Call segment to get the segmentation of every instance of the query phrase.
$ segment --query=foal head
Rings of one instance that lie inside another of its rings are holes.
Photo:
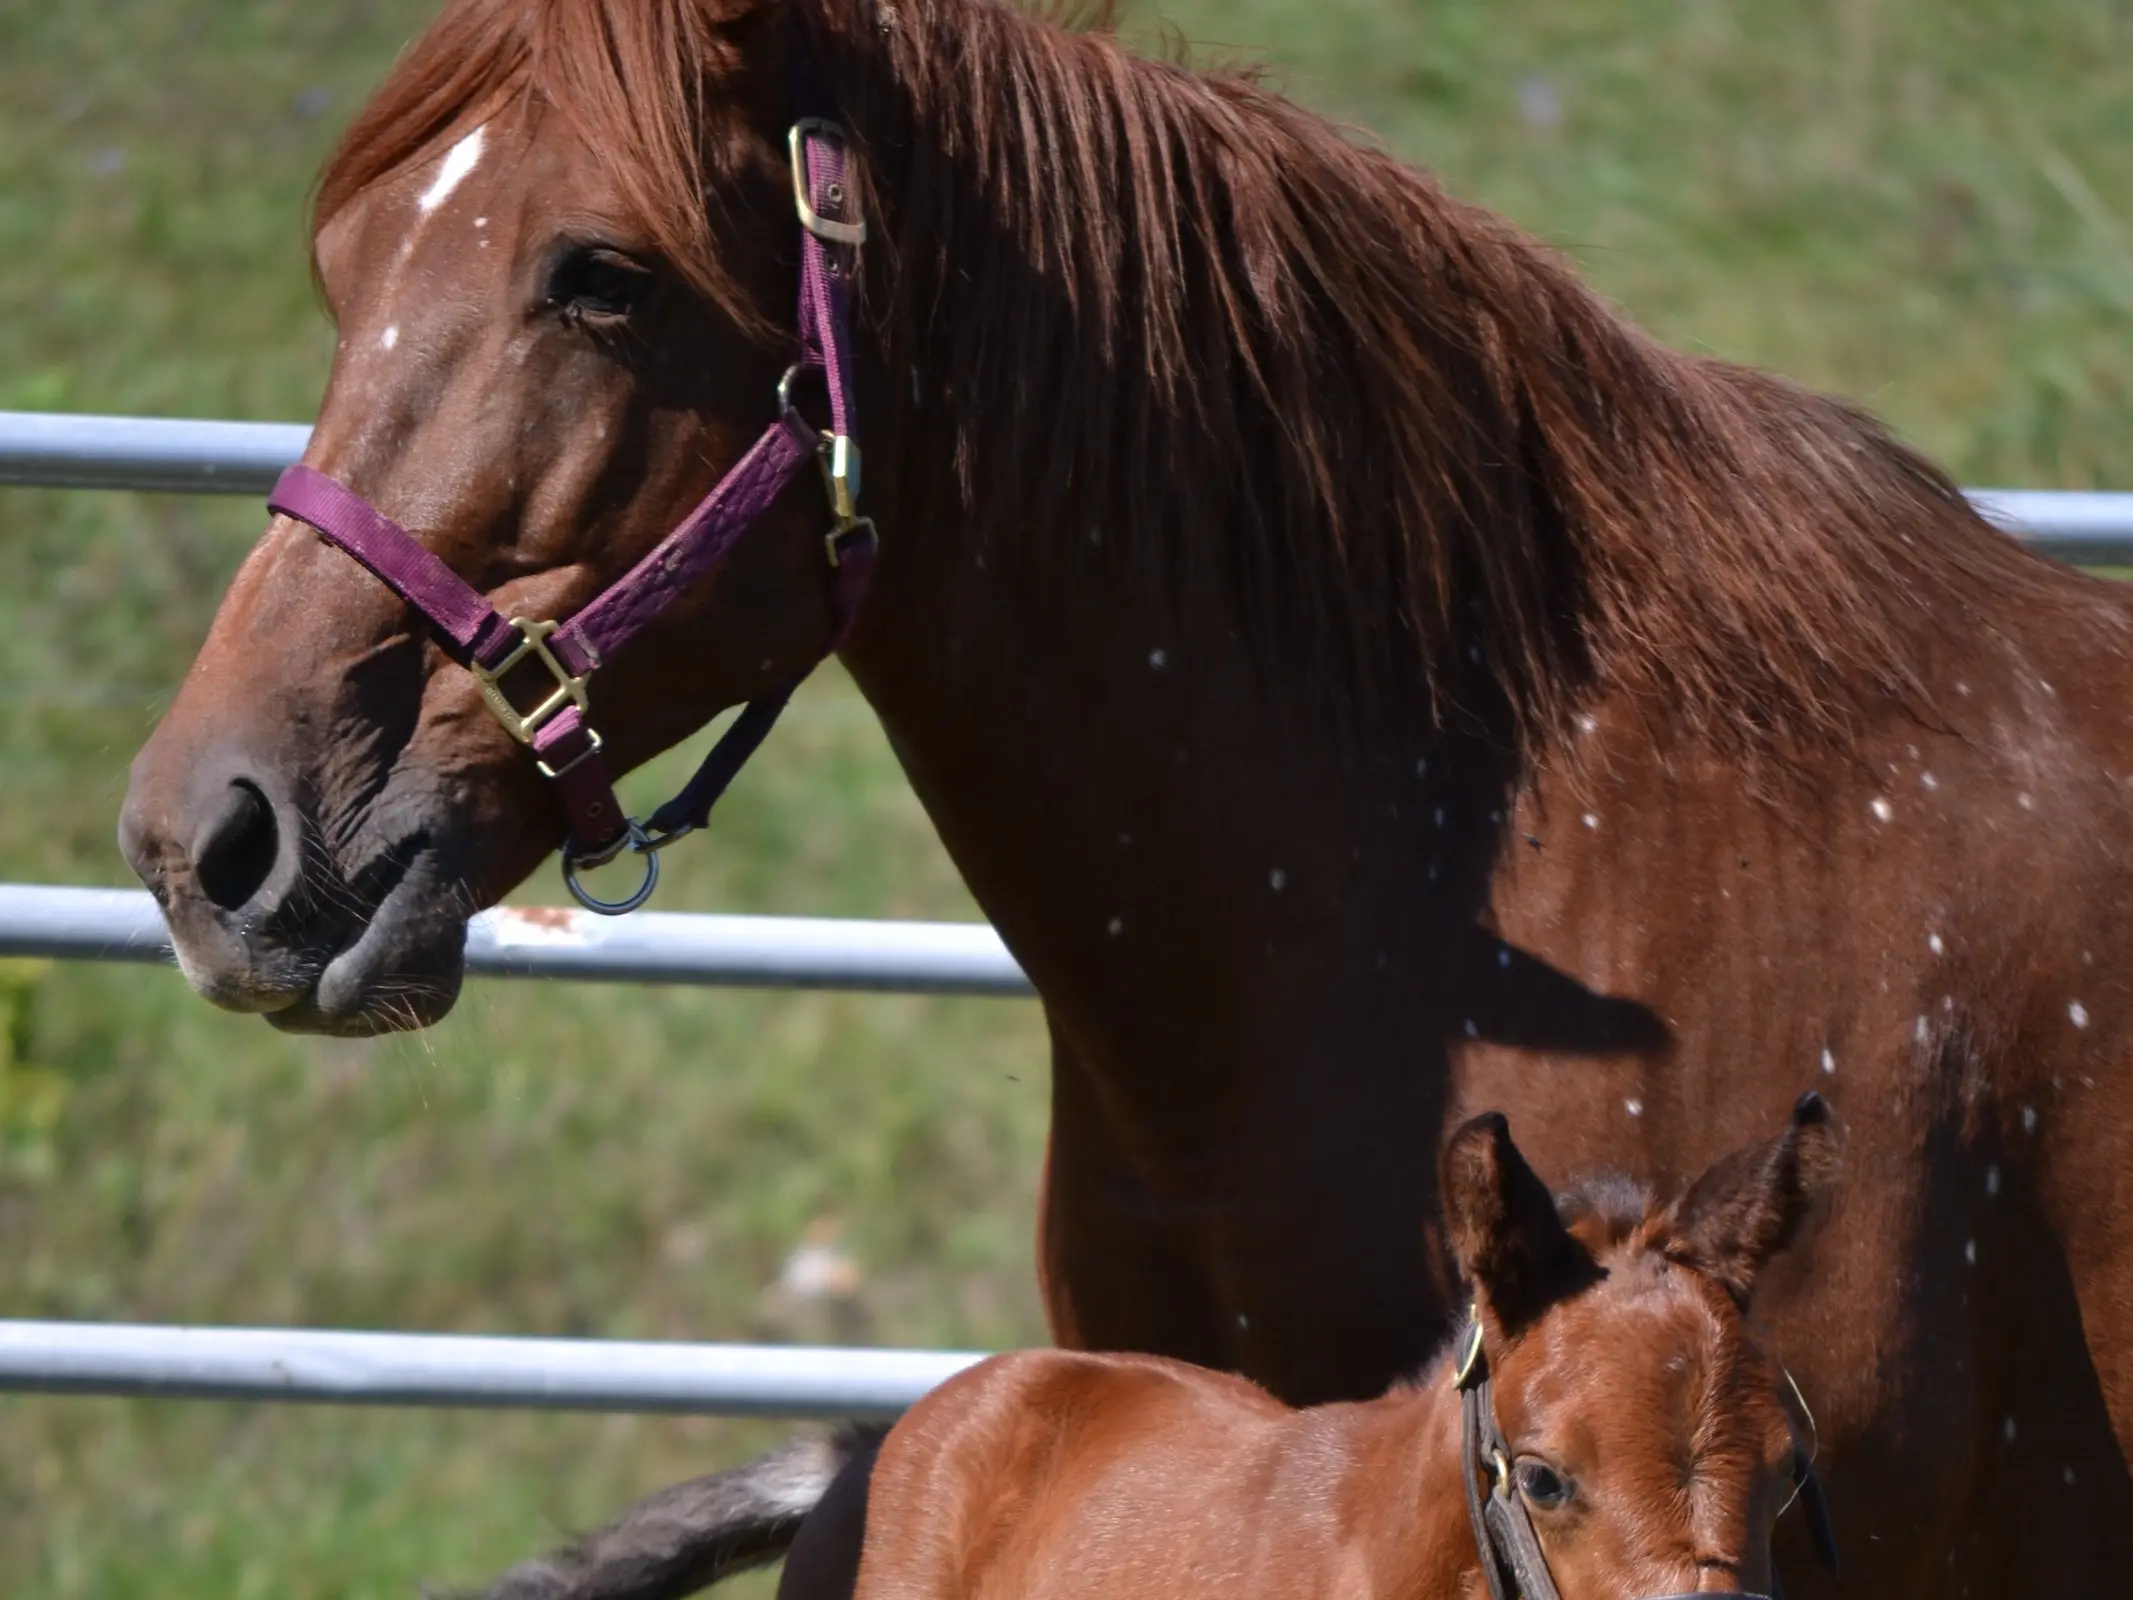
[[[1816,1193],[1834,1173],[1839,1137],[1824,1103],[1807,1094],[1779,1136],[1720,1161],[1666,1206],[1619,1180],[1552,1198],[1512,1143],[1502,1115],[1478,1116],[1453,1135],[1441,1169],[1446,1220],[1455,1256],[1474,1289],[1480,1365],[1502,1441],[1505,1510],[1530,1522],[1549,1573],[1566,1599],[1742,1591],[1776,1594],[1769,1547],[1773,1526],[1804,1474],[1804,1456],[1785,1403],[1790,1381],[1755,1339],[1745,1315],[1761,1269],[1792,1239]],[[1492,1491],[1497,1470],[1482,1449],[1477,1483]]]

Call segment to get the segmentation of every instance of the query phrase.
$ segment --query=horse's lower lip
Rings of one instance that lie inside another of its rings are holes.
[[[464,973],[465,919],[442,914],[440,903],[450,898],[428,881],[428,874],[417,871],[404,876],[384,897],[353,939],[329,957],[309,993],[268,1014],[267,1020],[281,1031],[363,1036],[422,1027],[441,1019],[454,1005]]]

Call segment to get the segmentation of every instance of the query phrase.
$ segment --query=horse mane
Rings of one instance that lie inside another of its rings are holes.
[[[1589,1225],[1588,1231],[1611,1244],[1627,1240],[1650,1222],[1655,1214],[1655,1197],[1651,1188],[1624,1175],[1610,1172],[1587,1175],[1556,1196],[1557,1214],[1565,1226]]]
[[[861,304],[900,392],[867,403],[904,411],[903,372],[913,385],[902,473],[914,521],[964,526],[1026,573],[1103,560],[1124,580],[1162,583],[1186,605],[1220,604],[1279,675],[1403,722],[1419,688],[1432,712],[1500,706],[1526,735],[1559,727],[1590,693],[1612,687],[1645,697],[1658,717],[1739,748],[1842,736],[1891,696],[1925,710],[1919,662],[1931,626],[1987,632],[1992,597],[2043,583],[2047,568],[1975,516],[1947,477],[1860,411],[1772,376],[1665,348],[1631,326],[1531,237],[1241,73],[1134,54],[1103,24],[1076,27],[990,0],[454,0],[348,131],[317,193],[319,222],[500,94],[525,91],[560,109],[608,162],[664,254],[697,286],[742,316],[705,204],[737,139],[709,118],[786,88],[739,82],[740,63],[766,26],[798,18],[857,140],[875,236],[866,253]]]

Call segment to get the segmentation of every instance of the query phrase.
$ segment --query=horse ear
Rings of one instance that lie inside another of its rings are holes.
[[[1512,1142],[1506,1116],[1492,1111],[1468,1120],[1450,1137],[1440,1164],[1441,1197],[1448,1239],[1462,1274],[1473,1286],[1480,1301],[1507,1330],[1515,1330],[1569,1287],[1568,1264],[1576,1248],[1562,1223],[1552,1196]]]
[[[1720,1282],[1744,1310],[1763,1267],[1792,1241],[1817,1195],[1833,1180],[1840,1162],[1842,1135],[1829,1106],[1812,1090],[1800,1097],[1782,1134],[1722,1159],[1697,1179],[1666,1213],[1664,1253],[1699,1269]]]

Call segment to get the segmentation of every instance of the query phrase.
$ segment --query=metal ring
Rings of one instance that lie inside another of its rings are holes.
[[[602,900],[582,885],[578,877],[579,864],[567,842],[562,852],[562,872],[567,889],[584,908],[599,915],[618,916],[634,911],[650,899],[659,880],[660,864],[651,841],[643,828],[634,818],[626,823],[624,841],[628,850],[641,856],[645,864],[644,876],[636,891],[617,901]],[[618,849],[591,864],[604,865],[622,852]]]
[[[818,428],[801,412],[793,397],[794,383],[803,378],[826,381],[826,372],[821,360],[803,359],[787,367],[781,376],[776,387],[776,397],[780,420],[797,414],[811,432],[826,441],[829,430]]]

